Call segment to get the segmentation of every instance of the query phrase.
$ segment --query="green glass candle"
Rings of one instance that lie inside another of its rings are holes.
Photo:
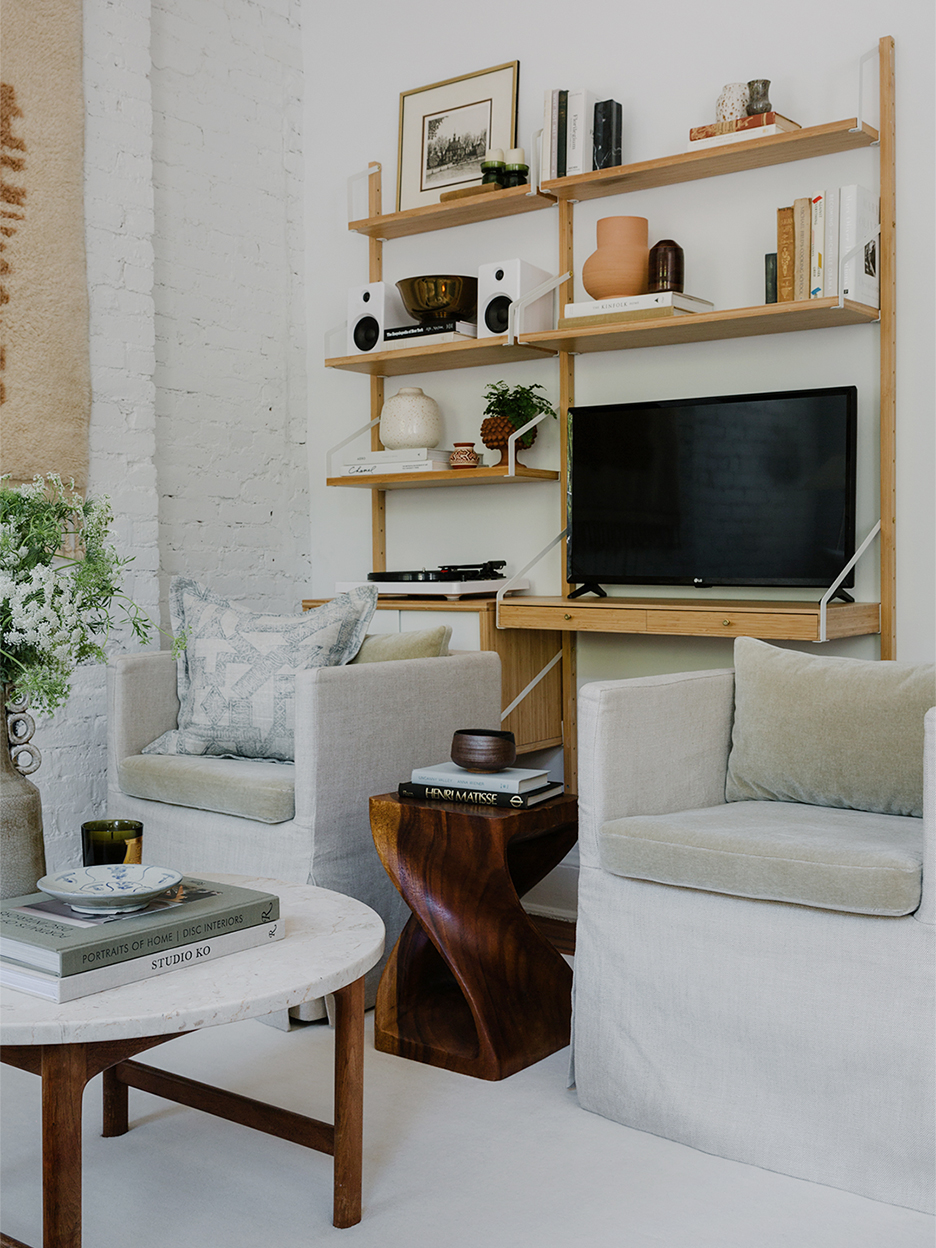
[[[96,820],[81,824],[83,865],[90,866],[129,863],[140,863],[142,859],[142,840],[143,824],[136,820]]]

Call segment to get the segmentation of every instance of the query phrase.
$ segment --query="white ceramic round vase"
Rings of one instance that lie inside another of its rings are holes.
[[[723,88],[716,105],[716,122],[739,120],[747,115],[747,107],[750,97],[750,91],[749,84],[745,82],[727,83]]]
[[[385,448],[393,450],[411,448],[431,448],[437,446],[442,436],[442,425],[440,409],[435,400],[426,394],[418,387],[403,387],[394,395],[386,400],[381,411],[379,430],[380,441]]]

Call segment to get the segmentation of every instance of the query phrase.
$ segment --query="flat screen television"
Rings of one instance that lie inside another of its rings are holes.
[[[855,552],[857,391],[854,385],[824,388],[593,406],[574,405],[570,410],[568,581],[581,586],[576,595],[606,585],[648,585],[829,587]],[[841,587],[855,584],[851,571]]]

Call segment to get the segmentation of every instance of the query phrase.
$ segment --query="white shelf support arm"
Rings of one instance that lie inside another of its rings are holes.
[[[525,307],[547,294],[554,291],[572,276],[571,270],[557,277],[552,278],[529,291],[528,293],[511,302],[508,311],[507,346],[515,345],[517,339],[522,332],[522,320]]]
[[[334,453],[343,448],[363,433],[371,429],[379,423],[380,417],[376,417],[368,423],[362,426],[346,438],[328,450],[326,456],[326,476],[329,478],[333,476],[332,467],[332,457]]]
[[[858,97],[856,123],[855,132],[861,132],[863,124],[862,116],[864,95],[864,73],[866,62],[873,60],[878,64],[879,58],[879,48],[873,48],[867,52],[860,58],[858,66]]]
[[[545,412],[538,415],[508,437],[508,469],[507,476],[516,476],[516,442],[528,431],[533,428],[551,413]]]
[[[502,724],[512,712],[525,698],[561,660],[562,654],[561,648],[513,701],[501,712],[500,721]]]
[[[819,636],[817,640],[819,643],[827,641],[827,605],[830,600],[847,574],[860,558],[880,531],[881,523],[879,519],[861,545],[820,600],[819,629]]]
[[[499,613],[500,605],[505,595],[509,592],[516,582],[522,578],[534,566],[556,545],[567,536],[568,526],[555,537],[522,569],[507,580],[498,589],[496,593],[495,621],[496,627],[500,630]]]
[[[526,194],[535,196],[539,193],[541,173],[540,172],[543,129],[541,128],[532,135],[530,142],[531,147],[530,172],[530,188]]]
[[[347,200],[348,222],[355,220],[354,193],[356,186],[361,180],[366,180],[380,172],[382,167],[379,162],[372,162],[369,167],[348,177],[347,182]]]

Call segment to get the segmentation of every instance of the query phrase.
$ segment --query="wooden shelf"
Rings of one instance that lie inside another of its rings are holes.
[[[727,599],[697,601],[682,599],[612,597],[589,601],[542,597],[505,598],[498,606],[498,625],[503,628],[531,628],[554,631],[738,637],[747,635],[765,639],[817,641],[819,637],[819,602]],[[826,639],[873,634],[880,632],[880,604],[835,602],[827,605]]]
[[[870,146],[878,141],[878,132],[863,122],[859,130],[857,120],[852,118],[795,131],[656,159],[544,182],[541,190],[563,201],[582,201],[738,172]]]
[[[448,469],[436,472],[395,473],[367,476],[343,476],[327,478],[326,485],[383,490],[507,483],[512,484],[536,481],[557,481],[560,477],[558,471],[534,469],[517,464],[515,475],[509,477],[507,467],[482,467],[471,469]]]
[[[573,329],[566,328],[523,335],[522,343],[560,351],[586,353],[719,340],[768,334],[873,323],[879,319],[879,310],[847,300],[839,309],[837,297],[718,311]]]
[[[463,342],[393,349],[366,354],[326,359],[325,366],[375,376],[387,377],[488,365],[498,366],[527,361],[541,360],[553,356],[555,351],[547,347],[518,344],[508,347],[506,335]]]
[[[432,231],[522,214],[554,206],[557,202],[554,196],[540,192],[530,195],[530,186],[498,190],[465,198],[350,222],[348,228],[371,238],[385,241]]]

